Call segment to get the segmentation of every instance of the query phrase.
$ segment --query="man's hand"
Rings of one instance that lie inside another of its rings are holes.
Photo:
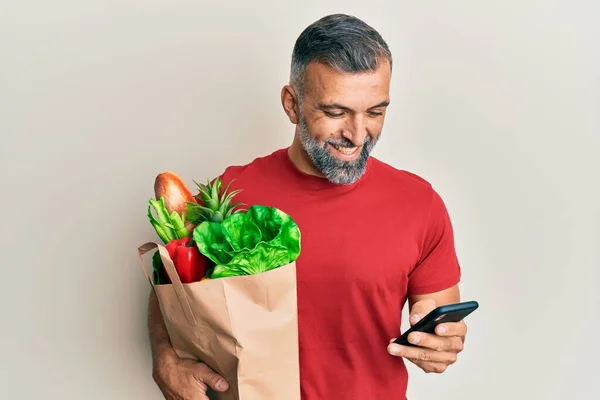
[[[155,363],[153,370],[153,378],[167,400],[209,400],[206,392],[209,387],[218,392],[222,392],[228,390],[228,385],[224,378],[217,374],[205,364],[188,359],[181,359],[175,353],[162,355]]]
[[[152,376],[157,385],[167,400],[208,400],[209,398],[206,393],[209,387],[218,392],[226,391],[229,387],[225,379],[214,372],[205,364],[188,359],[181,359],[171,345],[168,333],[155,292],[151,290],[149,299],[148,318],[148,327],[153,361]]]
[[[403,346],[398,344],[392,343],[395,339],[391,340],[388,346],[388,352],[393,355],[403,357],[409,360],[427,373],[441,373],[445,371],[448,366],[456,362],[458,353],[462,352],[467,329],[466,324],[463,321],[455,323],[446,323],[440,324],[436,327],[435,334],[429,334],[421,332],[412,332],[408,337],[409,342],[420,347]],[[436,308],[435,302],[430,299],[425,299],[414,304],[410,312],[410,323],[412,327],[415,324],[423,317]]]

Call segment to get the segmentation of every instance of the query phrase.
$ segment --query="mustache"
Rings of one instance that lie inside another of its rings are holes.
[[[325,142],[325,143],[333,145],[340,148],[347,148],[358,147],[361,145],[355,145],[351,140],[344,137],[340,137],[342,138],[328,138]],[[363,145],[367,145],[371,142],[371,138],[368,136],[366,136]]]

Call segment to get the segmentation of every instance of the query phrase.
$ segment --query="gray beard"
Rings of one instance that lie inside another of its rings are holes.
[[[370,136],[366,136],[359,158],[353,161],[346,161],[340,160],[331,154],[327,149],[328,144],[334,145],[338,147],[354,147],[354,144],[349,140],[345,138],[336,139],[330,138],[319,144],[317,140],[309,134],[307,124],[303,116],[300,116],[298,127],[300,143],[316,168],[325,176],[327,180],[335,184],[345,185],[349,185],[354,183],[362,177],[366,170],[367,162],[370,154],[378,141],[380,136],[373,140]]]

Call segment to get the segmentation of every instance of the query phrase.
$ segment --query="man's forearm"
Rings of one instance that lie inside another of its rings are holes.
[[[149,297],[148,314],[148,329],[153,360],[156,364],[157,359],[168,353],[175,354],[169,338],[167,329],[160,308],[157,296],[153,290],[152,290]]]

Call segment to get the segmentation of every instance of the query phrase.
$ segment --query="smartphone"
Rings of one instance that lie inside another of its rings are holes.
[[[438,324],[449,322],[458,322],[462,320],[468,315],[477,309],[479,306],[476,301],[469,301],[465,302],[450,304],[438,307],[425,316],[393,342],[395,343],[407,346],[417,346],[408,342],[408,335],[412,332],[416,331],[428,333],[435,333],[435,329]]]

